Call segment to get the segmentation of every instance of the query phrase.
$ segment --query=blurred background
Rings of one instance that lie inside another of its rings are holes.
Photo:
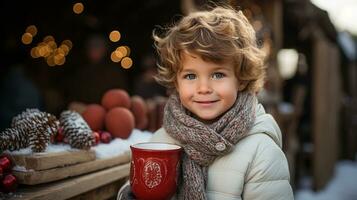
[[[100,102],[103,94],[111,88],[120,88],[127,91],[130,96],[139,95],[149,104],[159,101],[159,108],[149,110],[151,115],[162,116],[162,104],[167,94],[166,90],[155,82],[152,77],[156,72],[156,56],[151,35],[154,28],[171,24],[190,12],[201,9],[208,2],[204,0],[162,0],[132,1],[118,0],[96,1],[92,0],[82,1],[1,1],[0,10],[1,41],[0,64],[0,132],[10,126],[11,118],[28,108],[38,108],[57,115],[66,108]],[[253,25],[257,35],[259,45],[267,54],[267,79],[264,88],[259,94],[260,101],[277,120],[282,130],[284,142],[284,151],[289,161],[291,176],[291,183],[295,191],[296,199],[357,199],[355,188],[357,177],[357,165],[355,161],[357,149],[357,57],[356,51],[357,29],[357,2],[353,0],[232,0],[228,1],[213,1],[227,3],[242,11]],[[159,127],[160,123],[147,129],[153,132]]]

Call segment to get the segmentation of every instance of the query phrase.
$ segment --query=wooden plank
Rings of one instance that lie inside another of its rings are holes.
[[[81,163],[95,160],[96,156],[94,150],[76,150],[74,151],[67,151],[47,153],[35,153],[26,155],[9,154],[16,165],[25,167],[27,169],[32,169],[37,171],[59,167]]]
[[[108,184],[97,188],[93,190],[87,192],[83,194],[81,194],[72,198],[69,199],[71,200],[84,200],[82,199],[89,200],[109,199],[116,199],[118,192],[121,187],[127,180],[128,179],[124,178],[119,180]]]
[[[341,87],[339,67],[339,55],[337,47],[323,38],[323,34],[315,40],[314,52],[313,79],[313,89],[312,93],[313,97],[312,103],[313,119],[313,139],[314,143],[313,166],[314,188],[318,190],[323,188],[328,182],[333,175],[335,164],[337,161],[339,153],[339,136],[338,138],[339,130],[338,126],[339,122],[338,117],[339,117],[341,96]]]
[[[87,162],[69,166],[62,167],[39,171],[13,171],[13,173],[18,179],[19,183],[29,185],[34,185],[42,183],[46,183],[71,177],[91,172],[110,167],[124,163],[129,162],[130,159],[129,152],[126,152],[121,155],[105,159],[99,159],[92,161]]]
[[[116,181],[129,176],[130,162],[125,164],[121,165],[91,173],[89,174],[63,180],[51,183],[34,186],[28,186],[20,187],[17,192],[15,196],[8,200],[30,200],[34,199],[39,200],[46,200],[53,199],[57,200],[68,199],[87,192]]]

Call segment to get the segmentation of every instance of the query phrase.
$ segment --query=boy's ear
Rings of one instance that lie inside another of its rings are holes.
[[[239,81],[238,90],[238,91],[242,91],[247,87],[248,83],[248,81]]]

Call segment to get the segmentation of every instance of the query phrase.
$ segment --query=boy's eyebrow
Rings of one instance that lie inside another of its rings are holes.
[[[218,66],[219,67],[214,67],[213,69],[214,71],[221,70],[225,71],[229,71],[231,70],[226,67]],[[186,68],[181,70],[180,69],[180,73],[187,72],[193,72],[196,70],[193,68]]]
[[[181,74],[183,72],[193,72],[195,70],[188,68],[190,69],[184,69],[180,70]]]
[[[214,70],[228,70],[229,72],[230,68],[221,66],[217,66],[219,67],[215,67]]]

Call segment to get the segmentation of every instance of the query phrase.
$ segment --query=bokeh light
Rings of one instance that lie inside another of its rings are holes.
[[[35,25],[31,25],[26,28],[26,33],[30,33],[32,36],[33,38],[37,33],[37,27]]]
[[[109,38],[112,42],[118,42],[120,40],[121,36],[120,32],[116,30],[114,30],[110,33]]]
[[[111,60],[114,62],[120,62],[120,61],[122,58],[123,57],[117,56],[116,51],[115,51],[111,53]]]
[[[37,46],[35,47],[33,47],[30,52],[32,58],[39,58],[40,57],[39,52],[39,50]]]
[[[121,59],[122,58],[126,56],[120,51],[116,50],[114,51],[115,55],[116,56]]]
[[[54,56],[52,55],[46,58],[46,60],[47,64],[52,67],[53,66],[57,65],[56,64],[54,60]]]
[[[65,40],[61,43],[64,44],[70,49],[68,50],[71,50],[73,46],[73,42],[72,44],[71,40],[67,40],[69,39]]]
[[[126,57],[121,60],[121,65],[124,69],[128,69],[132,66],[133,62],[131,58],[130,57]]]
[[[81,3],[75,3],[73,7],[73,12],[77,14],[81,14],[84,10],[84,5]]]
[[[126,55],[126,56],[130,56],[131,50],[128,46],[124,46],[125,49],[126,47],[126,52],[127,50]]]
[[[121,53],[122,57],[124,57],[128,55],[128,51],[127,48],[124,47],[124,46],[120,46],[115,50]]]
[[[64,55],[68,55],[69,51],[70,50],[68,46],[64,44],[60,44],[62,45],[58,48],[58,50],[63,52]]]
[[[51,41],[55,41],[54,37],[52,35],[48,35],[43,38],[43,42],[47,42],[46,43]]]
[[[33,39],[32,35],[31,34],[26,32],[26,33],[23,34],[21,39],[22,43],[27,45],[31,43]]]
[[[66,55],[68,55],[73,44],[70,40],[64,40],[58,48],[58,46],[56,42],[54,37],[50,35],[44,37],[42,42],[38,43],[37,46],[33,47],[30,52],[30,54],[32,58],[36,58],[43,57],[48,65],[51,66],[62,65],[65,63],[66,59]]]
[[[54,63],[57,65],[63,65],[65,62],[65,58],[64,54],[57,52],[56,54],[55,52],[54,59]]]

